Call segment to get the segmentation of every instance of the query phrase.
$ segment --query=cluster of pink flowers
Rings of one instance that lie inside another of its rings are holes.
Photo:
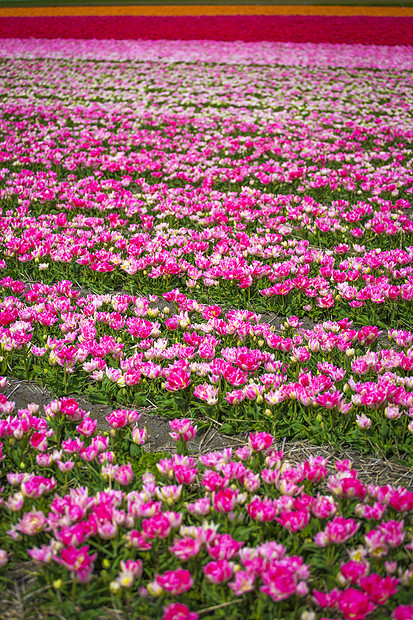
[[[132,405],[137,395],[159,398],[159,394],[184,395],[188,407],[197,407],[208,413],[230,408],[232,415],[252,416],[257,409],[272,418],[285,416],[293,404],[312,418],[321,415],[325,423],[332,414],[339,433],[350,421],[362,429],[380,433],[383,424],[401,428],[408,446],[413,432],[413,384],[409,374],[413,366],[412,348],[413,334],[409,330],[395,329],[388,331],[389,345],[382,341],[383,331],[373,325],[356,328],[353,321],[346,319],[317,323],[308,330],[297,316],[290,316],[275,329],[271,323],[264,322],[261,315],[245,310],[224,311],[220,306],[203,304],[174,289],[164,294],[164,300],[175,307],[175,313],[158,309],[158,296],[141,297],[125,294],[80,295],[68,280],[55,285],[34,285],[20,297],[8,296],[0,307],[4,320],[0,330],[0,338],[9,367],[22,368],[22,359],[29,371],[41,362],[50,381],[81,381],[86,389],[93,382],[96,388],[121,392]],[[49,405],[45,415],[57,419],[80,420],[85,415],[73,399],[64,398]],[[138,419],[139,414],[118,410],[107,419],[114,430]],[[47,447],[47,435],[39,419],[37,432],[29,439],[33,448],[42,452]],[[182,420],[182,425],[171,429],[175,442],[181,434],[186,443],[194,437],[189,422]],[[0,282],[6,289],[19,290],[23,282],[10,279]],[[44,316],[53,316],[52,334],[44,338]],[[81,433],[86,436],[94,429],[93,420],[84,419]],[[137,429],[134,441],[139,445],[145,443],[145,429]],[[0,410],[10,414],[10,403],[0,401]],[[2,434],[20,433],[14,426]],[[0,426],[9,424],[5,418]]]
[[[311,311],[337,306],[356,309],[365,305],[379,310],[384,302],[398,302],[409,307],[412,299],[411,283],[413,254],[412,247],[391,248],[392,238],[403,235],[410,239],[413,232],[413,222],[399,210],[410,207],[408,199],[391,200],[377,197],[369,202],[358,201],[356,208],[348,199],[333,200],[333,206],[325,207],[311,196],[298,197],[292,193],[273,196],[258,189],[245,189],[228,204],[224,193],[216,190],[196,190],[191,205],[187,206],[186,193],[176,188],[160,193],[161,202],[157,208],[162,224],[156,224],[155,215],[150,216],[150,223],[141,199],[129,189],[131,177],[126,175],[123,182],[92,178],[79,180],[79,194],[92,196],[86,205],[78,205],[79,200],[62,193],[55,174],[26,172],[13,175],[13,181],[0,194],[9,199],[12,185],[15,195],[27,194],[26,207],[19,207],[19,216],[5,214],[3,227],[6,240],[1,248],[0,265],[20,268],[20,264],[31,263],[40,278],[52,279],[56,270],[62,274],[69,269],[75,273],[80,267],[85,281],[92,283],[102,274],[109,274],[112,282],[138,275],[146,290],[164,290],[165,282],[178,280],[190,290],[202,286],[222,290],[228,289],[241,300],[249,290],[260,292],[262,304],[274,298],[280,303],[289,295],[297,307],[303,304]],[[69,214],[51,215],[41,220],[28,212],[31,201],[39,199],[35,189],[38,185],[43,193],[45,185],[53,187],[51,201],[57,194],[64,201],[59,207],[69,210]],[[197,221],[203,229],[198,232],[189,227],[176,228],[165,221],[164,211],[179,220]],[[346,234],[348,242],[338,244],[331,250],[328,244],[328,235],[339,230]],[[138,195],[148,194],[152,202],[154,194],[153,185],[143,184]],[[70,211],[102,211],[102,218],[80,214],[74,216]],[[350,228],[349,217],[353,223],[356,216],[364,222],[363,228]],[[116,210],[128,203],[127,218],[119,218]],[[389,237],[390,249],[380,250],[381,239]],[[43,324],[50,326],[53,322],[53,311],[43,318]],[[143,232],[137,234],[135,220],[139,213]],[[221,205],[210,211],[210,200]],[[291,183],[287,178],[277,179],[277,183]],[[324,249],[313,247],[324,239]],[[141,329],[130,322],[128,330]],[[121,317],[117,323],[118,329],[124,327]],[[22,220],[27,231],[21,236]]]
[[[55,573],[59,565],[68,571],[72,580],[85,584],[97,578],[94,572],[95,563],[103,561],[102,546],[108,540],[117,545],[120,560],[111,569],[110,591],[121,598],[124,591],[138,589],[149,607],[160,598],[183,597],[180,603],[171,602],[164,607],[164,618],[174,617],[174,608],[186,618],[195,618],[197,613],[186,606],[184,593],[197,589],[226,586],[228,596],[242,597],[250,592],[270,598],[275,605],[291,599],[300,607],[333,610],[346,620],[362,620],[378,607],[384,607],[413,580],[413,540],[408,524],[413,513],[413,493],[404,488],[363,484],[350,461],[337,461],[332,472],[326,458],[316,456],[293,465],[274,445],[274,436],[264,432],[250,433],[248,444],[235,451],[229,448],[195,457],[176,454],[158,459],[154,470],[145,472],[138,484],[134,473],[135,465],[121,460],[126,433],[133,434],[138,412],[131,410],[114,411],[108,418],[115,433],[110,433],[112,451],[108,451],[109,435],[99,436],[95,427],[85,436],[84,427],[87,416],[71,419],[73,436],[62,441],[61,449],[57,445],[52,416],[45,420],[25,410],[8,416],[8,422],[31,420],[25,434],[5,435],[5,466],[11,466],[14,452],[22,456],[27,437],[36,433],[34,420],[43,420],[52,445],[34,459],[34,466],[54,471],[52,478],[9,470],[7,480],[10,491],[3,490],[3,520],[9,524],[8,537],[23,548],[38,566]],[[96,491],[81,486],[62,491],[64,464],[69,454],[75,471],[86,466],[94,476],[93,462],[83,456],[85,439],[100,452],[101,476],[90,484]],[[331,590],[312,588],[316,569],[332,571]],[[176,434],[195,433],[190,421],[176,419],[170,424]],[[156,565],[147,561],[148,553],[169,557],[166,570],[153,572]],[[64,411],[69,399],[46,405],[46,411]],[[401,607],[394,612],[394,618],[409,617],[407,612]],[[327,548],[327,560],[322,561],[318,549]],[[48,542],[39,545],[44,532],[48,532]],[[200,570],[196,572],[192,561],[195,557]],[[79,410],[73,400],[69,410]]]
[[[408,70],[413,68],[413,62],[411,56],[403,45],[397,45],[323,44],[283,42],[250,42],[238,41],[234,42],[209,40],[191,40],[183,42],[179,40],[117,40],[113,38],[108,40],[62,39],[42,39],[37,37],[28,39],[3,39],[0,54],[2,58],[49,59],[67,59],[105,61],[115,68],[115,63],[121,61],[145,61],[175,63],[222,63],[243,67],[253,65],[280,65],[290,67],[328,67],[353,69],[362,67],[379,70]]]
[[[250,66],[247,74],[239,74],[232,64],[206,65],[196,63],[175,66],[168,72],[146,60],[139,64],[140,98],[130,97],[130,82],[136,79],[137,64],[131,62],[83,63],[72,59],[86,113],[63,102],[58,112],[42,103],[52,89],[66,102],[65,63],[48,59],[48,86],[38,81],[30,99],[20,97],[20,87],[11,76],[1,125],[5,136],[1,151],[0,196],[5,206],[2,218],[3,241],[0,247],[0,264],[13,276],[28,263],[39,279],[53,281],[67,273],[93,285],[105,278],[113,286],[137,277],[142,291],[164,291],[172,281],[188,289],[205,288],[235,296],[243,306],[253,295],[268,307],[273,303],[315,313],[335,307],[352,311],[365,306],[388,318],[383,305],[412,307],[412,223],[409,213],[413,188],[408,156],[409,126],[408,74],[352,69],[351,88],[357,119],[349,110],[345,99],[349,81],[343,70],[320,67],[315,75],[295,65],[271,73],[271,87],[266,80],[267,64]],[[11,70],[28,82],[43,71],[45,60],[22,60],[18,55],[10,60]],[[393,66],[398,52],[373,59],[355,47],[362,65]],[[298,102],[316,90],[319,96],[303,109]],[[283,54],[287,48],[263,49],[264,55]],[[383,79],[393,90],[378,97]],[[323,63],[324,50],[307,49]],[[175,84],[189,91],[184,104]],[[99,99],[106,103],[103,109],[90,82],[99,84]],[[46,312],[43,325],[53,326],[53,316]],[[34,108],[42,118],[41,129],[31,113]],[[244,110],[259,107],[259,119]],[[231,88],[230,108],[223,92]],[[124,325],[121,317],[113,322],[121,329]],[[397,67],[406,60],[399,54]]]

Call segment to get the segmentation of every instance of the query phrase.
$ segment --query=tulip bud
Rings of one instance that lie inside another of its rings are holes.
[[[147,590],[150,595],[157,598],[163,594],[163,590],[161,586],[155,581],[147,584]]]
[[[121,588],[120,584],[118,582],[114,581],[112,581],[109,586],[110,591],[113,595],[114,594],[118,593]]]
[[[348,581],[340,572],[337,576],[336,581],[339,586],[343,588],[344,588],[348,585]]]

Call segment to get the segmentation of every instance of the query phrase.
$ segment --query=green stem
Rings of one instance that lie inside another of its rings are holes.
[[[23,359],[25,375],[25,379],[28,380],[29,380],[28,372],[27,357],[27,349],[26,345],[23,345],[22,347],[23,355]]]
[[[71,593],[72,603],[75,604],[76,598],[76,581],[74,578],[72,582],[72,586]]]
[[[330,425],[331,430],[333,430],[333,426],[332,413],[332,409],[329,409],[329,413]]]
[[[58,450],[60,446],[61,432],[61,428],[60,423],[57,429],[56,436],[56,440],[57,448]]]

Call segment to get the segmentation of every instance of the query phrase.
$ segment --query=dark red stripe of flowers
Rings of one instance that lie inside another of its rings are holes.
[[[235,40],[250,41],[267,41],[329,43],[353,43],[395,45],[413,45],[413,17],[327,16],[258,16],[182,16],[170,17],[162,16],[146,17],[142,16],[32,17],[8,17],[0,18],[0,38],[28,38],[123,39],[153,39],[186,40],[200,39],[230,41]]]

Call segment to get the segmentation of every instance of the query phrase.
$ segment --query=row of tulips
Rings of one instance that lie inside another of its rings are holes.
[[[320,67],[356,69],[365,68],[380,70],[409,70],[413,68],[412,58],[404,46],[368,45],[345,44],[339,45],[317,45],[306,43],[271,42],[249,43],[238,41],[229,44],[223,41],[203,40],[182,41],[154,40],[129,40],[120,42],[115,39],[105,40],[74,40],[33,38],[29,39],[10,39],[2,39],[0,58],[29,59],[53,59],[85,61],[90,60],[108,63],[111,67],[116,67],[116,63],[128,61],[141,62],[145,61],[188,64],[199,63],[237,65],[242,68],[263,65],[316,69]]]
[[[411,34],[412,16],[395,12],[388,16],[380,12],[367,15],[359,12],[357,7],[352,14],[314,14],[296,15],[284,14],[274,15],[262,14],[260,8],[247,15],[241,6],[235,14],[197,15],[176,13],[172,15],[160,5],[152,15],[144,15],[111,13],[107,14],[71,15],[64,11],[59,15],[57,6],[52,16],[48,13],[28,16],[12,15],[0,18],[0,34],[1,38],[38,39],[69,39],[63,51],[78,54],[84,46],[73,45],[73,39],[104,40],[106,54],[114,49],[116,56],[129,57],[129,52],[133,57],[143,48],[133,45],[137,39],[161,40],[161,53],[166,51],[166,42],[179,43],[178,56],[187,61],[186,49],[182,42],[198,43],[198,40],[217,41],[215,53],[225,50],[225,42],[244,41],[255,42],[262,46],[262,41],[266,41],[265,48],[269,47],[268,42],[276,42],[272,47],[276,50],[280,42],[296,42],[302,45],[303,41],[315,44],[339,44],[346,49],[348,43],[387,46],[411,45],[413,41]],[[31,54],[37,46],[20,42],[19,51],[27,49]],[[111,39],[126,41],[128,47],[127,52],[121,45],[116,49]],[[98,47],[92,57],[101,56],[102,51]],[[253,58],[258,51],[251,48]],[[218,62],[222,62],[222,56],[218,56]],[[56,48],[61,52],[61,45]]]
[[[25,283],[8,278],[0,282],[7,290],[22,294],[7,296],[0,306],[3,372],[26,379],[36,379],[60,395],[81,392],[98,401],[132,405],[156,404],[159,412],[170,416],[179,411],[201,419],[205,423],[213,418],[229,432],[247,430],[250,421],[270,429],[279,436],[307,436],[314,440],[343,439],[371,449],[373,443],[382,451],[410,454],[413,437],[413,384],[410,373],[413,363],[413,333],[407,330],[390,330],[385,341],[375,325],[356,329],[349,320],[327,321],[306,329],[296,315],[289,317],[276,329],[253,312],[237,310],[223,312],[221,306],[201,304],[176,290],[164,294],[164,301],[175,305],[175,313],[159,309],[158,297],[135,297],[126,294],[80,295],[67,280],[53,286],[37,284],[25,291]],[[6,414],[9,405],[5,402],[0,406]]]
[[[6,189],[0,191],[6,205],[18,207],[4,211],[1,221],[4,238],[0,248],[0,267],[16,279],[24,268],[48,283],[69,275],[95,288],[112,289],[121,285],[136,292],[161,292],[175,284],[190,291],[194,290],[205,300],[212,295],[227,304],[231,299],[242,307],[247,303],[269,309],[307,313],[315,317],[328,314],[335,308],[343,315],[349,312],[357,316],[361,308],[382,320],[399,318],[412,307],[412,246],[398,247],[400,238],[412,242],[413,221],[400,211],[411,204],[406,200],[351,203],[346,200],[336,200],[327,208],[308,196],[301,198],[291,194],[274,196],[259,190],[246,189],[229,201],[224,192],[196,190],[189,205],[186,192],[181,189],[162,191],[159,185],[151,186],[145,183],[139,195],[124,187],[130,185],[132,177],[124,177],[124,181],[99,182],[89,177],[80,181],[81,191],[73,194],[76,183],[61,182],[66,188],[58,197],[68,202],[55,204],[58,208],[70,213],[46,214],[55,197],[57,174],[24,172],[10,175],[4,174]],[[341,243],[328,248],[330,233],[338,233]],[[100,211],[99,217],[84,214],[85,209],[93,213]],[[110,199],[103,189],[116,195]],[[362,227],[353,225],[362,221]],[[145,206],[148,199],[152,207]]]

